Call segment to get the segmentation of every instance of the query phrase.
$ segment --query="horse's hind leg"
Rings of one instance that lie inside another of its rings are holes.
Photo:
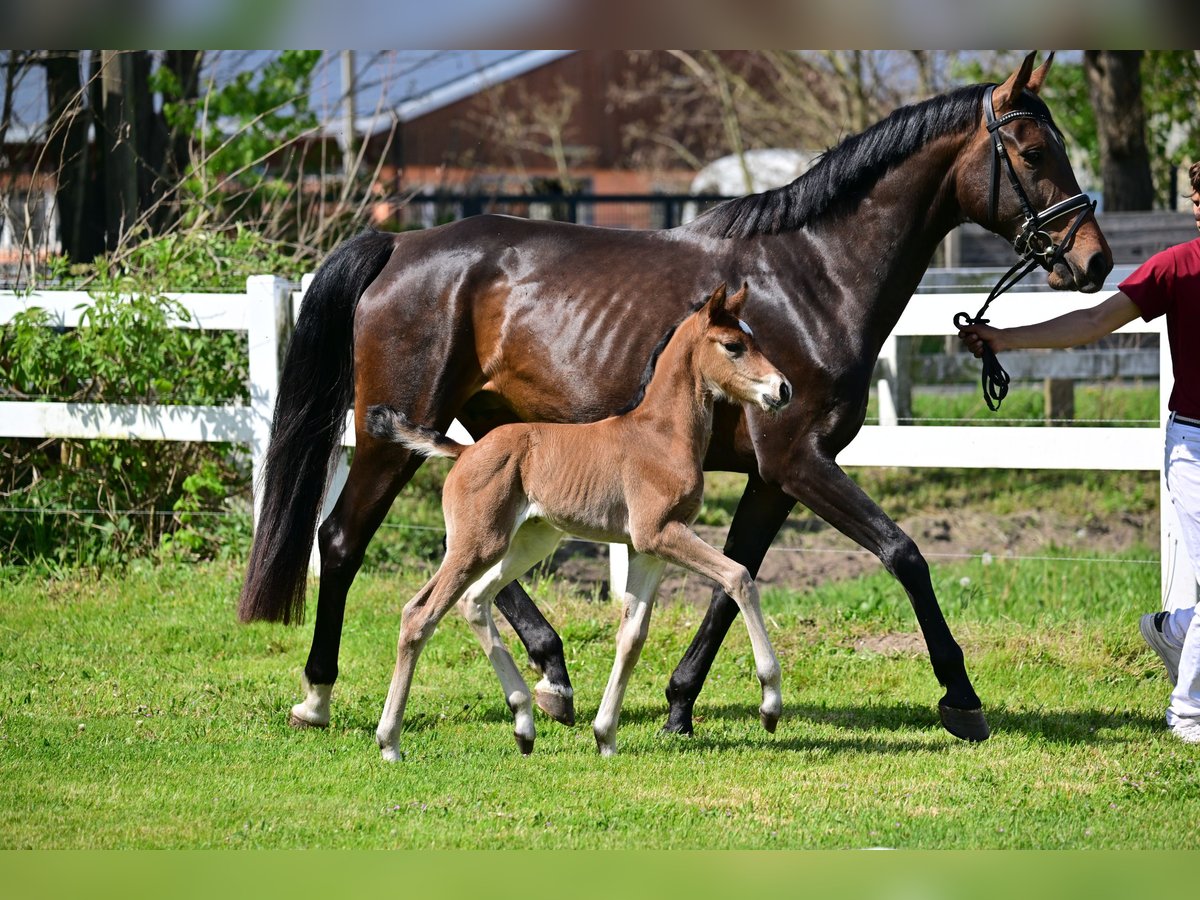
[[[530,661],[542,676],[534,689],[534,701],[539,708],[554,720],[571,727],[575,721],[573,690],[566,666],[562,640],[518,582],[512,581],[501,588],[493,601],[524,645]],[[477,441],[497,425],[520,420],[514,414],[474,399],[459,413],[459,420]]]
[[[694,705],[721,644],[738,612],[738,606],[722,586],[717,585],[702,623],[683,657],[672,674],[666,694],[670,709],[664,731],[685,734],[693,732],[692,715]],[[724,555],[746,567],[751,577],[756,576],[765,554],[796,502],[776,486],[766,484],[752,472],[731,524],[724,548]]]
[[[972,741],[986,740],[990,733],[979,699],[966,672],[962,650],[953,638],[934,593],[928,565],[914,542],[829,458],[814,447],[784,482],[784,488],[833,526],[878,556],[883,564],[900,582],[908,594],[926,643],[935,675],[946,691],[938,706],[943,727],[956,737]]]
[[[528,755],[533,751],[535,731],[529,688],[502,640],[490,611],[491,602],[500,588],[550,554],[563,535],[556,529],[537,520],[524,524],[516,533],[504,558],[468,587],[458,602],[459,608],[474,632],[501,683],[506,702],[514,716],[514,735],[522,755]]]
[[[424,460],[395,445],[378,443],[369,439],[359,441],[347,481],[332,512],[318,530],[318,542],[321,558],[321,573],[312,645],[304,671],[305,700],[292,707],[290,721],[294,727],[326,727],[330,720],[330,699],[338,671],[338,658],[347,592],[361,564],[366,547],[385,516],[399,490],[408,482]]]
[[[616,752],[616,736],[621,708],[631,674],[639,658],[647,636],[655,595],[665,567],[661,560],[651,556],[631,552],[621,621],[616,638],[616,651],[612,670],[592,729],[601,755],[610,756]]]

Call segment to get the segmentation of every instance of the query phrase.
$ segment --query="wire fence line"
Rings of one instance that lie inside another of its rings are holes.
[[[151,510],[107,510],[96,508],[0,507],[0,514],[93,515],[118,516],[159,516],[163,517],[190,516],[250,520],[251,511],[231,511],[213,510],[191,511]],[[1131,559],[1115,557],[1033,556],[983,551],[979,553],[922,552],[926,558],[939,559],[981,560],[985,562],[1013,561],[1026,562],[1060,562],[1159,566],[1159,559]],[[875,556],[871,551],[859,548],[816,548],[771,546],[767,552]],[[445,534],[445,528],[434,526],[384,522],[379,526],[386,529],[416,531]],[[565,540],[569,543],[582,543],[607,546],[607,542],[572,536]]]

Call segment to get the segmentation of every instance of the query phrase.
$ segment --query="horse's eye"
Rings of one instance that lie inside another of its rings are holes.
[[[745,352],[746,348],[745,344],[740,342],[724,342],[723,345],[724,349],[732,356],[736,357],[741,355]]]
[[[1041,161],[1043,157],[1042,149],[1032,148],[1021,152],[1020,156],[1029,164],[1034,165]]]

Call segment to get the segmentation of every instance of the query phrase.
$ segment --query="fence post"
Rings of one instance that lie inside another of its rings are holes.
[[[256,527],[261,505],[261,481],[268,446],[281,366],[281,356],[290,329],[289,294],[286,280],[270,274],[247,277],[249,378],[250,382],[250,406],[252,426],[251,454],[252,458],[254,522]]]
[[[900,419],[911,419],[912,413],[911,338],[892,334],[886,339],[879,355],[884,370],[883,376],[877,383],[877,391],[880,425],[894,426],[899,424]]]

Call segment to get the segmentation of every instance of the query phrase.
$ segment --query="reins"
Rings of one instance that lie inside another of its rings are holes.
[[[971,325],[989,323],[984,316],[992,301],[1010,289],[1039,265],[1049,268],[1070,248],[1076,233],[1087,215],[1095,210],[1096,204],[1082,192],[1054,204],[1039,214],[1033,207],[1019,180],[1012,162],[1004,146],[1000,130],[1004,125],[1019,118],[1031,118],[1049,126],[1056,139],[1062,144],[1061,135],[1050,120],[1031,111],[1013,110],[999,117],[995,115],[992,97],[995,85],[988,87],[983,99],[985,117],[992,144],[989,208],[989,221],[995,222],[998,214],[1000,180],[999,172],[1002,162],[1009,181],[1025,215],[1025,220],[1013,243],[1014,250],[1022,258],[1001,277],[976,315],[972,317],[965,312],[956,313],[952,322],[960,330]],[[1008,393],[1010,377],[985,341],[982,352],[983,369],[981,377],[983,396],[990,410],[996,411]],[[1042,226],[1077,210],[1078,214],[1061,242],[1057,244]]]

